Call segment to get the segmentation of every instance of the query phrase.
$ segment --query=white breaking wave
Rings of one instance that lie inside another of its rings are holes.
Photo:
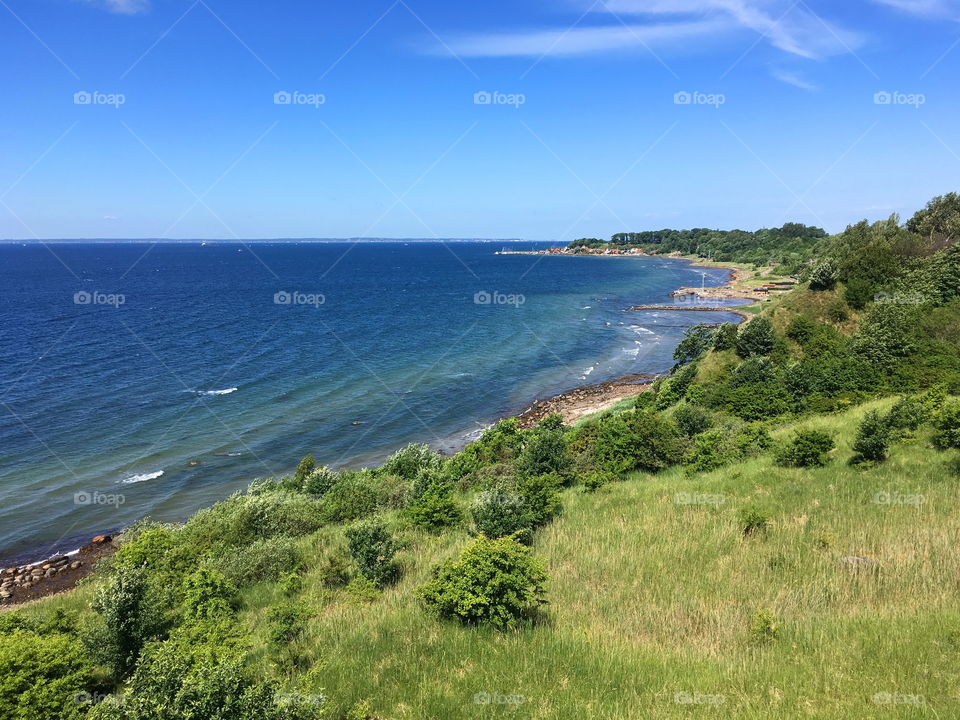
[[[237,386],[231,388],[216,390],[204,390],[192,391],[196,393],[194,394],[205,396],[213,396],[226,395],[234,392],[238,390]]]
[[[161,470],[156,472],[151,473],[135,474],[120,481],[125,484],[130,484],[148,481],[163,476],[165,471]]]

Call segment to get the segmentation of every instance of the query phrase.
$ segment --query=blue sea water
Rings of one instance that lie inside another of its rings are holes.
[[[145,515],[164,521],[181,520],[260,477],[289,472],[308,451],[331,467],[372,465],[408,442],[425,442],[442,450],[454,447],[499,417],[520,411],[533,401],[581,385],[633,373],[658,373],[670,368],[672,350],[688,325],[737,319],[718,313],[625,311],[631,305],[669,302],[668,293],[681,285],[720,284],[726,274],[671,259],[497,255],[500,248],[530,249],[530,244],[475,242],[404,242],[198,243],[61,243],[47,245],[0,245],[0,558],[38,558],[79,545],[94,534],[122,527]]]

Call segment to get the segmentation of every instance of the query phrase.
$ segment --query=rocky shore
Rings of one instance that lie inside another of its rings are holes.
[[[91,573],[99,560],[112,554],[116,549],[111,536],[101,535],[93,538],[78,550],[65,555],[58,555],[37,563],[0,569],[0,610],[34,600],[67,591],[73,588],[79,580]]]
[[[555,413],[560,414],[566,424],[570,424],[585,416],[607,409],[623,399],[635,396],[649,389],[656,376],[648,374],[633,374],[593,385],[581,386],[567,392],[542,400],[536,400],[532,405],[517,416],[520,427],[527,428],[532,427],[545,417]]]

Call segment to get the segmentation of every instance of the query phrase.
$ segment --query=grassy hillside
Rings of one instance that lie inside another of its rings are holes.
[[[261,583],[244,590],[242,619],[254,640],[251,661],[259,672],[284,682],[309,677],[304,693],[323,693],[334,717],[366,698],[379,718],[522,717],[682,718],[696,714],[720,717],[955,717],[960,710],[960,558],[954,547],[960,532],[960,486],[947,469],[947,455],[933,451],[925,434],[895,446],[887,463],[866,471],[848,466],[853,429],[867,409],[890,406],[888,399],[839,414],[781,426],[773,435],[786,435],[801,426],[834,431],[839,441],[831,464],[823,469],[783,469],[766,456],[690,478],[678,468],[656,476],[638,473],[591,494],[575,488],[564,493],[565,514],[537,535],[533,550],[545,559],[551,578],[548,610],[542,622],[512,633],[439,622],[423,610],[412,593],[434,565],[470,541],[467,533],[412,534],[400,556],[404,579],[368,602],[325,584],[321,567],[307,572],[302,598],[316,613],[282,659],[267,641],[267,610],[284,599],[276,583]],[[769,509],[772,522],[767,532],[744,536],[737,514],[750,504]],[[775,640],[759,644],[750,623],[757,610],[770,610],[780,628]],[[52,607],[83,608],[88,590],[31,608],[36,615],[48,614]],[[341,539],[332,531],[305,540],[312,554],[328,555]],[[868,557],[875,565],[851,566],[843,558]]]

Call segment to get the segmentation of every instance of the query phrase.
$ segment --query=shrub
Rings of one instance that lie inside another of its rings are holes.
[[[163,613],[158,603],[157,594],[150,585],[146,569],[120,566],[105,584],[98,588],[91,607],[99,616],[100,622],[93,627],[87,639],[91,652],[110,668],[116,678],[124,678],[134,669],[143,646],[149,641],[159,636],[163,628]]]
[[[777,452],[776,459],[777,463],[783,466],[804,468],[809,467],[822,467],[829,462],[828,453],[836,447],[833,437],[825,432],[814,430],[798,431],[791,441],[785,445]]]
[[[206,568],[200,568],[186,577],[183,583],[184,607],[185,616],[189,619],[210,619],[232,613],[234,604],[236,600],[237,590],[222,573]]]
[[[124,533],[123,537],[124,541],[112,560],[115,564],[131,567],[142,567],[155,568],[161,565],[165,557],[176,545],[174,531],[167,527],[159,525],[150,525],[140,528],[134,528]]]
[[[303,575],[299,572],[296,571],[285,574],[279,581],[279,588],[282,594],[287,597],[291,597],[297,595],[303,590],[304,584],[304,580]]]
[[[735,421],[722,427],[699,434],[693,440],[693,446],[686,463],[688,473],[699,472],[708,472],[758,454],[769,447],[772,442],[765,428],[758,424],[743,424]]]
[[[322,466],[313,470],[306,478],[302,486],[303,492],[316,496],[321,496],[328,492],[338,480],[338,474],[326,466]]]
[[[286,537],[274,537],[256,541],[247,546],[233,549],[228,551],[214,561],[217,569],[228,579],[239,586],[243,586],[267,580],[275,580],[283,575],[300,567],[304,560],[294,538]]]
[[[530,542],[534,522],[529,505],[515,483],[506,482],[478,494],[469,508],[475,534],[495,538],[518,534],[521,541]]]
[[[952,449],[960,449],[960,402],[952,402],[944,407],[938,415],[934,423],[935,431],[933,440],[935,447],[941,450]]]
[[[560,497],[560,490],[564,483],[564,479],[554,473],[530,477],[525,477],[518,480],[517,484],[522,500],[522,510],[529,519],[531,529],[535,529],[547,523],[559,514],[562,508]]]
[[[773,326],[769,317],[762,315],[754,318],[740,328],[737,335],[736,346],[737,354],[743,358],[768,355],[774,350],[775,338]]]
[[[378,585],[382,585],[395,579],[399,569],[394,559],[397,549],[396,544],[383,523],[379,521],[369,520],[345,530],[349,551],[361,574]]]
[[[311,533],[322,526],[326,507],[323,501],[314,500],[301,494],[274,490],[251,495],[237,494],[211,507],[199,511],[187,522],[182,531],[182,542],[198,553],[213,547],[246,545],[256,540],[269,538],[278,535],[300,536]]]
[[[891,440],[891,430],[887,418],[877,411],[870,411],[864,417],[858,428],[857,434],[852,447],[856,454],[852,461],[859,463],[864,462],[881,462],[886,459],[888,450]]]
[[[443,458],[424,444],[411,444],[391,455],[379,470],[386,474],[397,475],[411,481],[421,472],[425,470],[440,470],[443,465]]]
[[[814,268],[810,275],[810,289],[817,291],[830,290],[835,287],[839,273],[836,263],[831,258],[823,258]]]
[[[612,473],[601,471],[591,471],[584,476],[583,480],[584,492],[593,492],[610,483],[618,480],[618,477]]]
[[[377,510],[378,500],[377,493],[373,485],[373,478],[370,472],[354,472],[340,473],[340,477],[324,496],[322,502],[321,517],[328,522],[346,522],[356,520],[373,514]]]
[[[791,320],[786,330],[786,336],[800,345],[805,346],[808,341],[812,338],[817,327],[816,323],[809,317],[805,315],[798,315]]]
[[[271,643],[282,646],[288,644],[298,637],[303,631],[305,623],[311,618],[313,614],[309,607],[302,603],[286,603],[270,608],[267,613],[267,622],[269,626],[268,636]]]
[[[485,623],[501,629],[514,627],[545,602],[545,587],[547,576],[542,563],[532,555],[529,549],[511,538],[489,539],[481,535],[455,559],[448,560],[433,571],[433,578],[417,591],[424,604],[443,618],[456,619],[466,623]]]
[[[738,518],[742,533],[747,536],[759,533],[764,532],[768,529],[770,517],[768,512],[756,506],[748,506],[740,511]]]
[[[4,635],[0,644],[0,717],[11,720],[39,720],[45,718],[60,718],[72,720],[83,717],[88,706],[82,702],[86,693],[93,689],[93,667],[86,657],[82,644],[75,638],[61,633],[41,634],[19,629]]]
[[[656,386],[656,408],[661,410],[669,407],[683,399],[697,375],[697,365],[690,364],[680,368],[670,377],[664,380]]]
[[[683,403],[677,407],[673,415],[673,419],[683,434],[688,437],[692,437],[709,429],[712,425],[714,421],[713,414],[707,409],[701,406],[687,403]]]
[[[620,475],[633,470],[656,472],[681,461],[683,456],[683,441],[675,424],[651,412],[642,410],[633,410],[603,420],[599,423],[597,436],[594,442],[594,453],[601,468]]]
[[[322,708],[306,703],[284,703],[276,685],[268,681],[255,681],[249,677],[242,654],[236,649],[214,644],[172,641],[151,643],[123,695],[111,695],[103,702],[93,707],[87,717],[91,720],[176,720],[183,719],[208,720],[312,720],[320,717]]]
[[[300,460],[294,474],[294,483],[297,488],[302,488],[307,479],[316,467],[316,462],[312,454],[309,454]]]
[[[441,529],[459,523],[462,518],[462,511],[453,497],[452,486],[448,481],[438,480],[433,482],[408,506],[407,511],[413,524],[434,533],[438,533]]]
[[[550,473],[561,473],[567,471],[572,464],[572,460],[568,452],[561,417],[557,415],[551,415],[541,421],[537,427],[529,436],[521,451],[516,463],[517,470],[521,475],[532,476]]]
[[[752,614],[750,625],[750,640],[752,644],[761,645],[769,644],[777,639],[779,635],[780,623],[774,614],[769,609],[761,609]]]

